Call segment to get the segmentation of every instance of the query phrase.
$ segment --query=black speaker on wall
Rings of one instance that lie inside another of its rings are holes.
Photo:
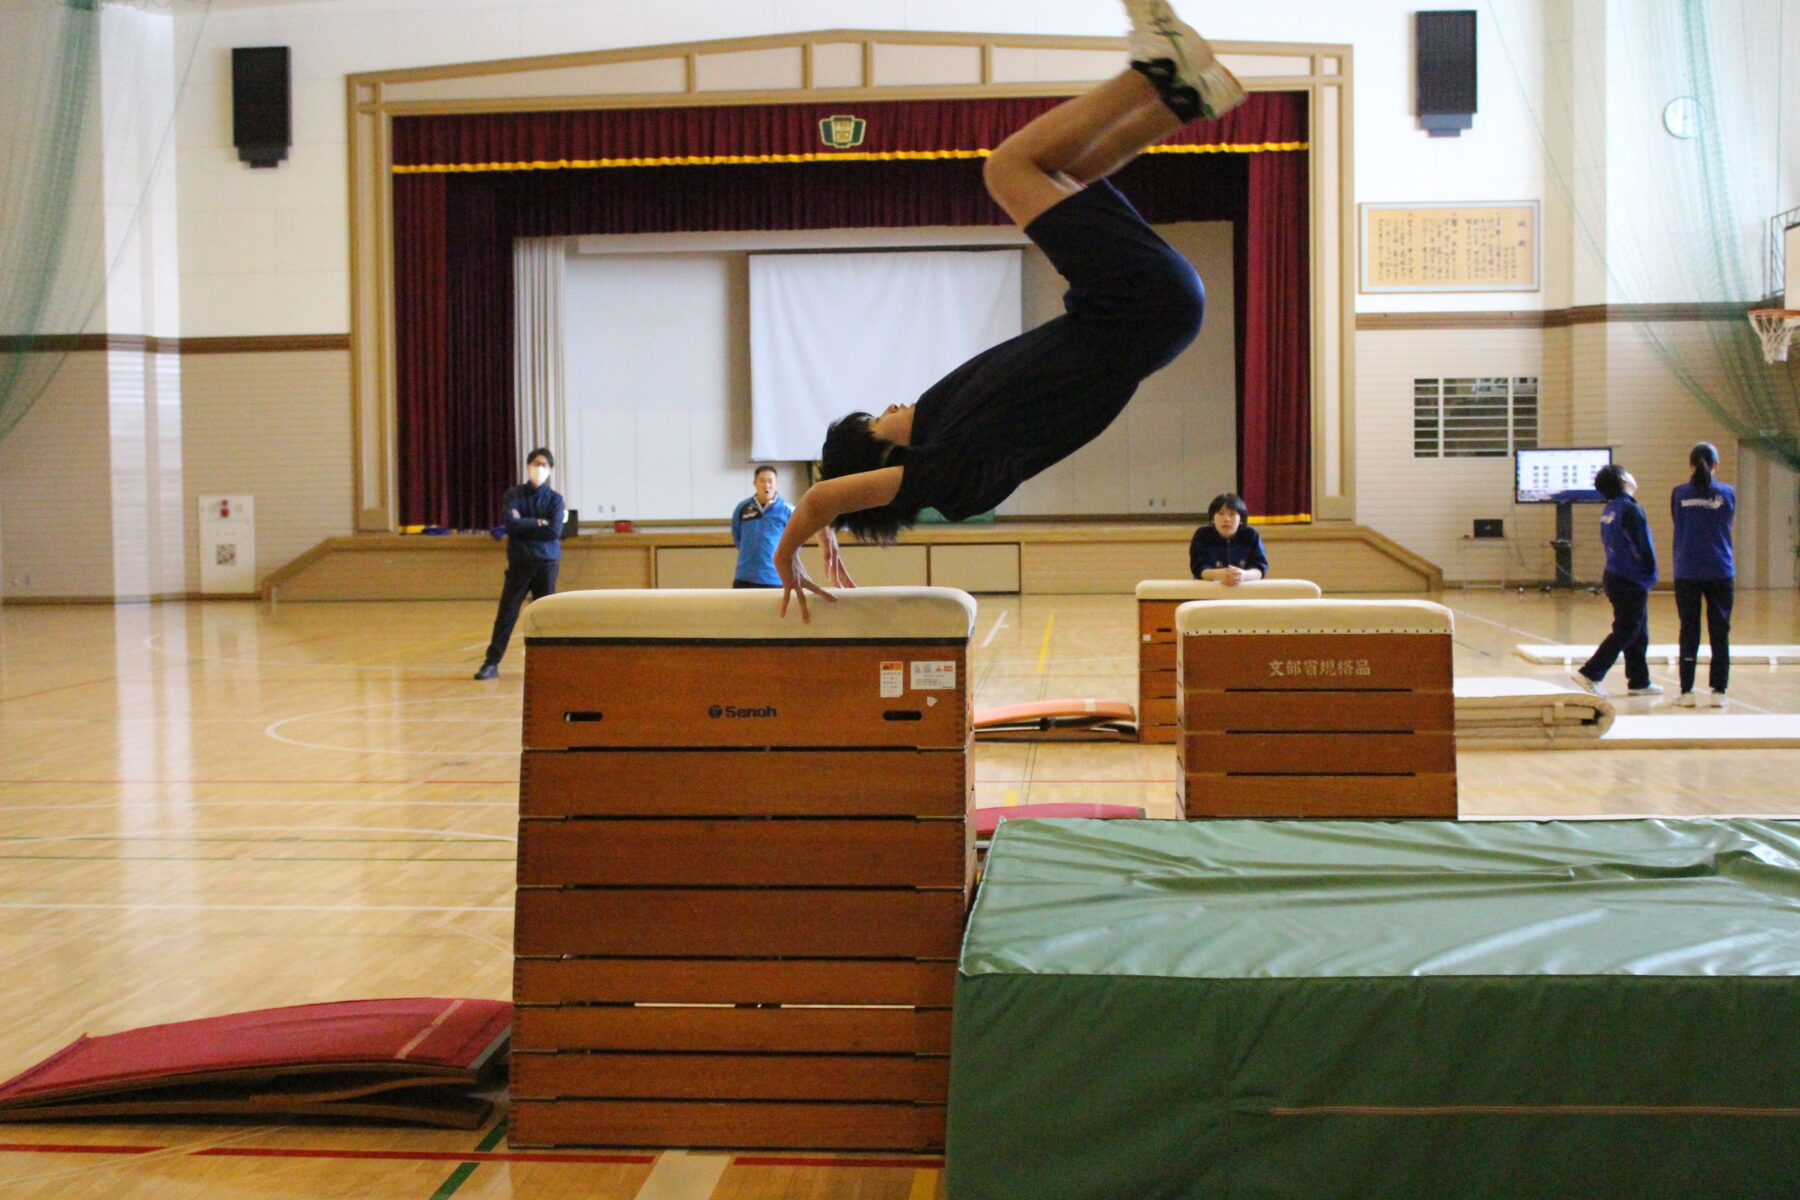
[[[1421,126],[1433,137],[1459,136],[1461,131],[1472,127],[1472,115],[1477,111],[1476,10],[1442,10],[1416,12],[1416,104]]]
[[[290,91],[290,50],[286,46],[236,48],[232,49],[233,140],[241,160],[253,167],[275,167],[286,158],[291,142]]]

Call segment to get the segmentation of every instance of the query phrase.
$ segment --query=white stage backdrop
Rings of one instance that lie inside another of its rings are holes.
[[[893,402],[908,403],[964,360],[1022,331],[1021,253],[1017,250],[827,254],[756,254],[749,258],[752,397],[752,453],[757,460],[804,461],[816,459],[827,425],[851,411],[879,412]]]

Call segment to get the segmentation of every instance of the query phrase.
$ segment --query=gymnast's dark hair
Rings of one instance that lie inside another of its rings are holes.
[[[868,412],[853,412],[828,427],[820,458],[820,479],[828,479],[875,470],[888,465],[896,444],[876,436],[870,427],[873,417]],[[890,544],[917,519],[917,509],[909,511],[890,504],[842,514],[831,523],[834,529],[851,533],[864,542]]]
[[[1624,468],[1616,463],[1609,463],[1598,470],[1594,478],[1594,487],[1606,500],[1612,500],[1624,494]]]
[[[1695,445],[1689,454],[1689,462],[1693,470],[1691,481],[1697,493],[1702,496],[1709,496],[1714,492],[1713,473],[1719,462],[1718,450],[1711,443],[1702,442]]]
[[[1240,519],[1247,522],[1249,516],[1247,504],[1236,493],[1226,492],[1215,497],[1211,502],[1207,510],[1207,516],[1209,520],[1223,510],[1227,508],[1231,509],[1239,515]]]

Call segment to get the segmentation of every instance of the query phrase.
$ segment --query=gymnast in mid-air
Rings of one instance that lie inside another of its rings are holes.
[[[796,506],[773,558],[783,586],[782,615],[796,596],[807,620],[807,592],[835,599],[803,569],[798,552],[815,534],[821,540],[827,584],[854,587],[839,554],[835,531],[846,530],[868,542],[891,542],[929,506],[954,522],[991,510],[1023,483],[1099,436],[1122,411],[1142,380],[1174,359],[1197,336],[1205,294],[1193,267],[1160,238],[1106,178],[1192,119],[1219,116],[1244,101],[1244,90],[1202,39],[1161,0],[1124,0],[1130,21],[1130,69],[1033,119],[994,149],[983,167],[988,192],[1068,281],[1063,314],[966,361],[908,405],[894,404],[878,415],[854,412],[829,426],[821,454],[821,477]]]

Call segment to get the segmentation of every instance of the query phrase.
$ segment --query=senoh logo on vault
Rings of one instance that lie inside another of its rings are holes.
[[[776,707],[772,705],[757,707],[740,707],[714,704],[708,708],[708,716],[714,719],[753,718],[772,718],[778,715]]]

